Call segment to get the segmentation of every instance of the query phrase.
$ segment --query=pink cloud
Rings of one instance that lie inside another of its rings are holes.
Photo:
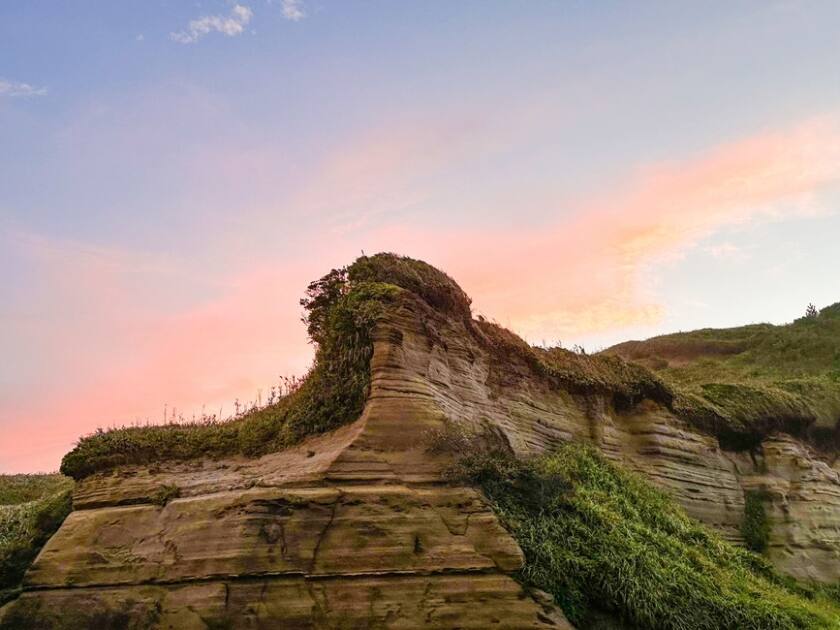
[[[308,281],[365,251],[394,251],[426,259],[450,272],[474,298],[477,310],[533,338],[566,339],[590,332],[659,321],[664,311],[648,280],[656,263],[676,256],[724,226],[814,213],[817,196],[840,181],[840,133],[832,120],[822,119],[736,141],[683,161],[652,166],[595,198],[568,200],[551,189],[527,192],[530,216],[556,216],[573,207],[574,213],[541,225],[501,230],[476,223],[466,230],[394,222],[390,203],[424,200],[435,174],[480,154],[493,144],[476,138],[474,131],[448,134],[445,125],[432,133],[408,129],[394,135],[377,134],[341,149],[325,161],[308,186],[302,186],[287,207],[302,215],[337,217],[342,229],[326,229],[314,234],[297,234],[306,255],[277,254],[256,261],[248,255],[225,273],[212,273],[174,258],[19,237],[18,246],[37,261],[38,283],[27,288],[30,311],[16,315],[28,347],[45,356],[40,388],[0,399],[4,438],[0,444],[0,470],[52,469],[79,435],[109,424],[161,418],[164,403],[190,414],[205,404],[209,410],[252,395],[273,383],[280,373],[301,373],[311,356],[296,303]],[[230,162],[231,173],[253,170],[247,154]],[[454,149],[446,149],[449,137],[457,138]],[[374,216],[381,227],[368,227]]]
[[[69,279],[74,292],[49,297],[52,317],[35,323],[33,334],[54,330],[38,351],[49,359],[50,367],[42,367],[42,386],[0,404],[4,438],[0,444],[0,471],[52,470],[78,437],[100,426],[162,420],[164,405],[180,410],[188,418],[205,406],[208,413],[232,414],[234,398],[250,402],[261,389],[263,393],[284,374],[302,374],[312,358],[295,300],[313,272],[292,264],[260,266],[224,280],[215,296],[173,309],[145,303],[150,291],[131,293],[134,287],[130,273],[117,263],[129,254],[121,253],[93,256],[65,251],[57,258]],[[80,321],[80,315],[96,316],[87,321]]]

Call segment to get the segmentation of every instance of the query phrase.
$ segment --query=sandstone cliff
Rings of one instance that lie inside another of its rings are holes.
[[[796,577],[835,582],[840,579],[840,473],[798,439],[779,432],[765,436],[759,449],[741,452],[723,450],[715,436],[676,416],[668,394],[655,380],[624,392],[592,380],[591,387],[541,373],[496,327],[433,304],[408,289],[377,320],[372,330],[369,391],[359,420],[281,451],[250,459],[241,455],[123,466],[89,475],[76,484],[73,511],[25,576],[24,593],[0,611],[0,628],[128,627],[147,628],[291,627],[296,628],[407,627],[571,627],[546,594],[525,591],[510,575],[523,564],[522,552],[474,489],[448,484],[443,476],[449,457],[428,451],[428,432],[452,424],[477,432],[493,432],[520,456],[544,451],[570,439],[590,441],[610,457],[669,491],[692,515],[738,542],[746,490],[767,489],[772,527],[768,555],[778,567]]]

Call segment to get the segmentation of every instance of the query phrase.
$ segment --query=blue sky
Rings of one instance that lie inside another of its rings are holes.
[[[512,2],[143,1],[87,2],[31,2],[0,5],[0,308],[5,322],[0,341],[12,360],[0,368],[0,424],[9,436],[38,435],[24,444],[0,442],[0,470],[53,469],[76,436],[113,423],[158,419],[164,405],[190,412],[251,397],[283,374],[301,372],[311,358],[296,303],[307,281],[365,251],[391,250],[429,260],[462,281],[479,310],[535,341],[581,343],[590,348],[673,330],[761,321],[785,322],[799,315],[810,300],[821,306],[840,300],[831,272],[840,263],[838,201],[840,189],[840,6],[835,2],[646,3]]]

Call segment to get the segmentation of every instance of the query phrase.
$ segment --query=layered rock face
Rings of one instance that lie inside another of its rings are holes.
[[[840,581],[840,468],[817,457],[806,444],[782,433],[766,438],[756,453],[736,453],[722,450],[716,438],[701,432],[652,401],[646,400],[629,409],[619,411],[601,395],[574,395],[551,386],[511,355],[502,364],[458,321],[445,317],[420,302],[404,307],[392,323],[391,336],[383,334],[377,345],[376,360],[388,366],[380,371],[388,376],[380,387],[418,408],[424,406],[428,415],[443,414],[449,421],[479,430],[499,431],[518,454],[541,452],[569,439],[590,441],[611,458],[649,478],[655,484],[669,491],[692,516],[722,532],[730,541],[743,542],[739,529],[744,517],[745,492],[763,487],[769,496],[767,511],[772,526],[767,555],[779,569],[797,578],[829,582]]]
[[[545,594],[527,592],[510,576],[524,564],[521,551],[475,490],[445,483],[447,456],[429,452],[429,432],[451,424],[501,437],[520,455],[540,452],[568,439],[590,440],[611,457],[670,491],[689,513],[738,541],[746,490],[761,487],[769,490],[772,527],[769,556],[781,569],[797,577],[837,582],[840,574],[840,474],[785,434],[766,439],[760,454],[723,452],[714,437],[701,433],[649,399],[619,411],[604,395],[566,392],[534,374],[525,362],[511,355],[502,362],[482,342],[480,329],[409,297],[390,310],[375,330],[370,395],[360,420],[288,450],[256,459],[236,458],[129,467],[90,476],[77,485],[73,512],[43,550],[26,576],[24,593],[0,611],[0,628],[552,628],[569,628],[562,614]]]
[[[428,453],[426,431],[441,427],[444,415],[428,394],[425,372],[412,374],[398,364],[400,347],[391,324],[381,326],[373,360],[371,395],[362,417],[352,424],[288,450],[251,460],[243,458],[161,464],[155,467],[130,467],[89,477],[77,484],[73,511],[27,573],[24,593],[0,612],[0,628],[521,628],[570,628],[562,613],[544,593],[527,592],[509,575],[523,566],[522,552],[474,489],[447,485],[440,476],[447,460]],[[175,498],[158,505],[167,488]]]

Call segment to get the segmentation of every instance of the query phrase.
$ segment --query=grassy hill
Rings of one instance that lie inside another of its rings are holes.
[[[71,509],[71,493],[73,481],[61,475],[0,475],[0,605],[15,595],[21,580],[26,569],[49,538],[58,528]]]
[[[833,451],[840,447],[838,424],[840,417],[840,303],[786,325],[759,324],[727,329],[706,329],[657,337],[644,341],[629,341],[605,350],[603,354],[617,356],[650,368],[675,392],[674,409],[696,424],[719,435],[725,446],[747,448],[773,430],[781,430],[806,439],[822,450]]]

